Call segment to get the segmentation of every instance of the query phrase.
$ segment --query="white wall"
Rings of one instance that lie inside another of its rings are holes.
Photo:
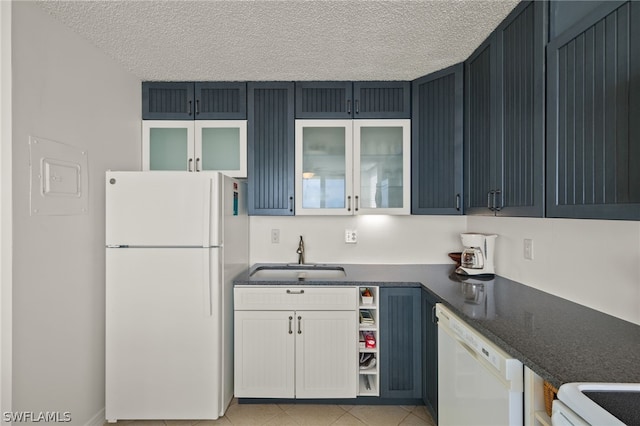
[[[11,199],[12,195],[11,186],[11,156],[11,98],[11,14],[12,2],[0,2],[0,413],[11,410],[12,358],[12,338],[11,334],[12,324],[12,242]],[[3,417],[0,421],[2,425],[8,424]]]
[[[640,222],[633,221],[513,218],[501,218],[468,216],[468,232],[495,233],[499,235],[496,241],[496,271],[500,275],[640,325]],[[525,238],[533,240],[534,260],[525,260],[523,254]]]
[[[140,125],[141,113],[140,80],[125,71],[113,61],[51,18],[33,2],[13,2],[13,9],[13,264],[13,411],[70,411],[73,424],[103,424],[104,386],[104,173],[106,169],[136,169],[140,163]],[[28,140],[30,135],[71,145],[88,152],[89,194],[89,213],[84,215],[29,216],[29,155]]]
[[[459,234],[466,229],[466,218],[461,216],[382,216],[326,217],[312,216],[280,217],[252,216],[250,220],[251,229],[250,254],[250,263],[269,262],[297,262],[296,251],[300,234],[304,237],[306,253],[306,261],[310,263],[381,263],[393,264],[412,263],[446,263],[451,262],[446,253],[460,250]],[[358,242],[354,244],[345,244],[345,229],[356,229],[358,234]],[[271,244],[271,229],[280,229],[280,244]]]

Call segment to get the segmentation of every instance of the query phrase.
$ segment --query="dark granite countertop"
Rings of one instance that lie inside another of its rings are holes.
[[[420,286],[430,292],[473,327],[505,351],[518,359],[555,387],[572,382],[619,382],[640,383],[640,326],[499,276],[485,281],[475,278],[463,279],[454,273],[454,265],[393,265],[339,264],[345,268],[346,276],[342,278],[324,278],[317,280],[257,280],[250,277],[250,270],[234,279],[234,285],[325,285]],[[253,265],[252,270],[258,266],[274,264]]]

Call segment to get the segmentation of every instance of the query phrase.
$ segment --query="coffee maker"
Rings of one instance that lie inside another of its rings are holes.
[[[462,243],[465,247],[461,256],[461,266],[456,269],[456,273],[462,275],[494,275],[494,258],[495,240],[498,236],[494,234],[464,233],[461,236]]]

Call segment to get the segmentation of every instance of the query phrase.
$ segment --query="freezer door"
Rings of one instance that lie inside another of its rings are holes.
[[[225,408],[220,406],[221,372],[221,337],[220,286],[216,283],[219,276],[219,249],[179,248],[108,248],[106,259],[106,417],[109,421],[124,419],[216,419]]]
[[[122,246],[207,247],[220,245],[220,175],[216,173],[158,172],[106,172],[106,246]]]

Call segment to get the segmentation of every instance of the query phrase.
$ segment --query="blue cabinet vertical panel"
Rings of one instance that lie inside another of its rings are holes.
[[[412,142],[412,214],[462,214],[463,167],[463,64],[459,64],[413,81]]]
[[[586,17],[550,42],[547,49],[548,72],[547,127],[547,217],[601,218],[606,219],[640,219],[640,176],[637,165],[640,161],[640,127],[638,118],[640,110],[640,82],[640,2],[605,2]]]
[[[194,84],[190,82],[142,82],[142,118],[152,120],[179,120],[183,119],[190,120],[194,120]]]
[[[331,82],[297,82],[295,85],[295,106],[296,110],[295,114],[295,118],[352,118],[353,108],[353,103],[352,82],[329,81]]]
[[[499,93],[497,101],[499,106],[496,116],[498,131],[496,135],[499,155],[495,188],[501,190],[496,200],[499,204],[497,214],[512,216],[543,216],[544,194],[544,51],[546,28],[546,3],[542,2],[521,3],[497,30],[498,60],[500,81],[497,86]]]
[[[439,302],[439,299],[423,287],[422,292],[422,315],[423,337],[423,400],[424,404],[437,424],[438,394],[438,340],[437,319],[435,315],[435,304]]]
[[[492,158],[494,150],[495,115],[494,111],[495,95],[495,85],[492,75],[495,69],[495,48],[493,35],[470,56],[465,65],[465,155],[464,204],[465,212],[471,214],[481,214],[494,215],[493,211],[488,209],[488,192],[493,187],[495,162]]]
[[[397,118],[399,119],[411,117],[411,83],[403,81],[391,81],[387,82],[373,81],[368,82],[354,82],[353,85],[354,98],[353,103],[353,118]]]
[[[382,287],[380,291],[380,338],[381,342],[380,353],[381,364],[380,369],[380,397],[385,398],[395,398],[422,401],[422,339],[421,288],[411,288]]]
[[[195,85],[195,119],[205,119],[209,120],[220,119],[246,119],[246,83],[242,82],[197,82]]]
[[[248,96],[248,181],[249,191],[248,210],[250,215],[294,215],[294,84],[289,82],[257,82],[247,84]]]

